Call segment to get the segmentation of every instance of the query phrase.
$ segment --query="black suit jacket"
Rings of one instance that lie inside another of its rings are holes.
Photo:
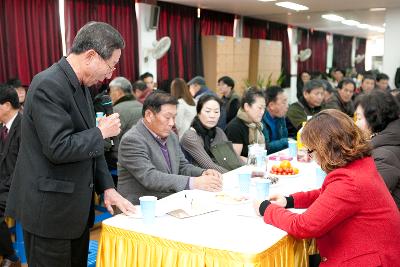
[[[10,189],[11,181],[15,166],[20,145],[21,129],[21,114],[17,113],[17,115],[14,120],[8,133],[8,136],[4,143],[0,141],[0,204],[0,216],[3,216],[4,214],[8,193]]]
[[[88,223],[94,186],[97,192],[101,194],[105,189],[114,187],[112,178],[108,170],[104,156],[104,144],[100,130],[95,125],[95,116],[88,88],[82,88],[75,73],[64,57],[59,62],[34,77],[30,86],[25,104],[21,128],[21,144],[6,209],[6,214],[20,221],[24,229],[32,233],[43,237],[63,239],[74,239],[80,237]]]

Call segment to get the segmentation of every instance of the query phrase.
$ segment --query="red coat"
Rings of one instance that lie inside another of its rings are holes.
[[[321,266],[350,266],[355,267],[360,266],[364,267],[375,266],[400,266],[400,213],[382,178],[378,173],[372,158],[368,157],[353,162],[342,168],[337,169],[328,174],[321,189],[293,194],[295,208],[308,208],[303,214],[297,214],[273,204],[268,206],[264,214],[265,223],[271,224],[287,232],[297,238],[316,238],[319,251],[322,259]]]

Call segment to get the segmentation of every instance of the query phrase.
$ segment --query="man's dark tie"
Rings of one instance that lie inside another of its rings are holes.
[[[5,126],[4,125],[1,129],[0,135],[0,139],[4,142],[6,141],[8,134],[8,128]]]

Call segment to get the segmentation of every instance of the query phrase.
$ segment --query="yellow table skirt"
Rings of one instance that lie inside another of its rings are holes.
[[[159,267],[164,266],[171,267],[175,266],[192,267],[206,266],[209,267],[254,267],[279,266],[284,267],[303,266],[308,267],[308,255],[313,254],[316,250],[315,242],[308,240],[297,240],[290,236],[286,236],[264,252],[257,254],[246,254],[202,247],[164,239],[136,232],[121,229],[103,224],[102,229],[97,258],[97,267],[122,267],[126,266],[153,267]]]

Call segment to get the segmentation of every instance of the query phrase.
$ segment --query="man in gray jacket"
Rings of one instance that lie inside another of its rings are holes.
[[[131,202],[138,204],[138,197],[145,195],[153,195],[161,198],[185,189],[200,189],[210,191],[220,191],[222,188],[222,178],[220,173],[214,170],[204,170],[188,163],[183,154],[179,144],[178,137],[171,130],[174,125],[178,102],[175,97],[163,92],[157,91],[148,96],[144,103],[142,112],[143,118],[123,136],[120,144],[118,158],[118,166],[119,176],[118,191]]]
[[[109,93],[112,100],[113,106],[113,111],[119,114],[120,118],[121,126],[121,132],[118,136],[120,140],[124,134],[141,118],[142,108],[142,104],[136,100],[132,93],[132,86],[129,80],[123,77],[117,77],[111,81],[109,85],[110,91]]]

